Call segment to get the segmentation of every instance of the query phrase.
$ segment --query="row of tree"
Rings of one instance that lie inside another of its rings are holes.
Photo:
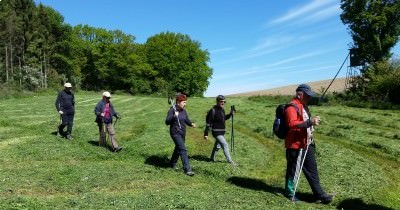
[[[71,26],[65,23],[63,16],[50,7],[41,4],[36,5],[33,0],[1,0],[0,5],[0,82],[24,89],[36,90],[41,88],[56,87],[67,81],[72,82],[75,87],[87,90],[123,90],[135,94],[166,94],[178,91],[193,95],[202,96],[208,86],[208,81],[212,74],[212,69],[208,66],[209,54],[206,50],[202,50],[199,42],[193,40],[187,35],[169,32],[160,33],[151,37],[143,44],[135,43],[135,37],[118,30],[109,30],[83,25]]]

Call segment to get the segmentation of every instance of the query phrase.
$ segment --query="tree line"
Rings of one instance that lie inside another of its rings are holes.
[[[183,92],[189,95],[202,96],[208,86],[212,71],[208,64],[210,58],[207,50],[202,50],[200,42],[192,40],[187,34],[164,32],[150,36],[144,44],[135,43],[135,37],[120,30],[109,30],[83,25],[72,26],[64,22],[64,17],[54,9],[40,3],[36,5],[33,0],[1,0],[0,5],[0,82],[5,85],[28,90],[34,90],[58,87],[66,81],[70,82],[77,88],[87,90],[120,90],[135,94],[168,94],[174,92]]]

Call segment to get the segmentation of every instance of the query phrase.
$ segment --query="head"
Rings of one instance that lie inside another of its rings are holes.
[[[71,83],[68,82],[64,84],[64,89],[68,92],[70,92],[72,88],[72,87]]]
[[[304,104],[308,104],[312,97],[316,95],[316,93],[312,91],[310,86],[306,84],[302,84],[298,86],[296,90],[296,97]]]
[[[110,92],[106,91],[104,92],[103,92],[102,96],[104,100],[108,101],[106,102],[110,101],[111,96]]]
[[[178,107],[182,109],[185,108],[187,100],[187,96],[184,94],[180,94],[176,96],[176,103],[178,106]]]
[[[224,108],[225,103],[226,103],[225,97],[223,95],[219,95],[216,97],[216,101],[217,105],[218,106],[222,108]]]

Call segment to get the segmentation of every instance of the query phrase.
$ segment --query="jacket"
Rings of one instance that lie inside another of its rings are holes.
[[[94,112],[96,116],[95,122],[96,122],[99,124],[103,123],[103,121],[108,124],[108,123],[112,123],[113,117],[114,116],[118,117],[118,113],[115,110],[111,102],[109,103],[110,109],[110,118],[105,118],[101,116],[101,113],[103,113],[107,102],[103,99],[97,103],[97,104],[94,110]]]
[[[178,119],[174,114],[175,112],[172,106],[169,110],[165,121],[166,125],[170,125],[170,135],[173,136],[178,134],[184,136],[186,135],[186,125],[191,126],[192,124],[191,120],[188,117],[187,113],[185,109],[177,109],[177,111],[179,112]],[[178,120],[179,118],[179,122],[178,124]],[[179,126],[180,124],[180,128]]]
[[[60,91],[55,102],[55,106],[57,110],[58,111],[62,111],[67,114],[70,113],[70,114],[75,112],[74,106],[75,104],[74,98],[74,94],[72,92],[68,92],[64,90],[62,91]]]
[[[288,106],[285,111],[286,121],[287,123],[288,133],[285,139],[285,148],[290,149],[295,149],[306,148],[307,144],[307,128],[311,126],[311,115],[306,105],[301,104],[300,100],[296,98],[293,98],[290,103],[297,104],[298,110],[293,106]],[[310,118],[306,121],[303,120],[303,108],[308,114]]]
[[[229,119],[231,116],[231,114],[226,115],[224,109],[217,105],[216,105],[208,111],[206,118],[206,126],[204,132],[204,136],[208,136],[208,133],[210,129],[212,131],[212,135],[215,137],[219,135],[224,135],[225,133],[225,121]]]

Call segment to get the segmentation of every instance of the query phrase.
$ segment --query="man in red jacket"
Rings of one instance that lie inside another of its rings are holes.
[[[300,170],[302,161],[304,161],[302,169],[316,199],[322,203],[327,204],[331,202],[333,198],[333,195],[329,195],[324,192],[320,184],[315,154],[315,144],[313,140],[313,126],[319,125],[320,121],[319,116],[311,117],[307,104],[315,94],[307,84],[300,84],[296,90],[296,96],[291,101],[286,110],[286,119],[288,131],[285,141],[286,155],[287,164],[285,184],[285,195],[294,201],[298,200],[295,196],[295,185],[301,172]]]

